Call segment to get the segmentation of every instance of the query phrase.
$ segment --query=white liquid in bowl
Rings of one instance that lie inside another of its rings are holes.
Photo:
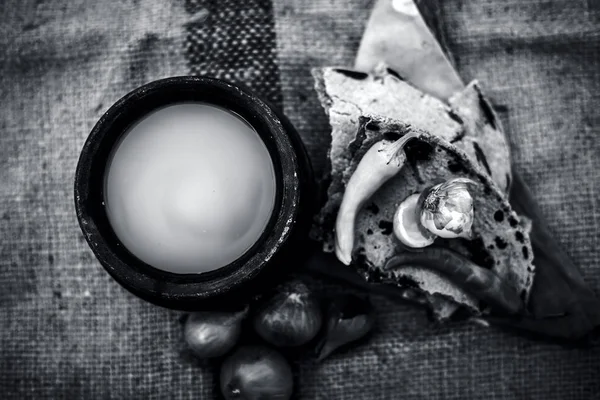
[[[190,103],[172,105],[151,113],[132,127],[117,146],[107,167],[105,178],[105,205],[109,221],[118,238],[133,255],[153,267],[176,273],[200,273],[218,269],[237,259],[256,243],[267,225],[274,208],[276,186],[274,167],[266,146],[255,130],[244,120],[229,111],[208,104]]]

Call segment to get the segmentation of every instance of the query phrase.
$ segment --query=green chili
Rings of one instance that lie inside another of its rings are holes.
[[[417,137],[416,133],[410,132],[394,142],[383,140],[376,143],[365,153],[354,172],[347,183],[337,216],[335,230],[335,249],[336,255],[341,262],[347,265],[351,264],[352,253],[354,245],[354,233],[356,216],[367,200],[386,182],[398,173],[404,165],[406,158],[403,149],[408,141]]]
[[[401,268],[407,266],[418,266],[434,270],[441,273],[451,281],[472,295],[488,304],[493,310],[499,313],[516,314],[523,310],[524,305],[517,292],[511,285],[492,271],[476,264],[467,258],[447,248],[435,247],[429,247],[419,251],[404,252],[395,256],[388,260],[384,268],[388,270]]]

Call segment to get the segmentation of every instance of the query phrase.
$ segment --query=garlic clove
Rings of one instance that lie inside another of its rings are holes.
[[[413,194],[405,199],[398,207],[393,219],[393,230],[396,237],[405,245],[412,248],[422,248],[431,245],[434,241],[434,236],[425,231],[419,226],[420,222],[418,217],[417,206],[419,198],[419,194]]]

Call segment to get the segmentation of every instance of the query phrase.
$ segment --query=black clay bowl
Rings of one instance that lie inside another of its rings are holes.
[[[136,89],[119,100],[101,117],[91,132],[81,152],[75,175],[75,206],[79,223],[87,242],[106,271],[120,284],[139,297],[161,306],[184,310],[193,310],[227,302],[241,301],[266,289],[274,284],[297,265],[306,242],[315,202],[315,189],[310,163],[300,137],[283,115],[247,89],[220,80],[203,77],[174,77],[153,82]],[[217,270],[199,274],[176,274],[157,269],[141,261],[128,251],[119,240],[110,225],[103,202],[104,174],[112,150],[124,133],[138,120],[158,108],[184,102],[203,102],[223,107],[238,114],[250,123],[263,140],[271,156],[275,168],[276,190],[275,206],[267,227],[255,245],[235,261]]]

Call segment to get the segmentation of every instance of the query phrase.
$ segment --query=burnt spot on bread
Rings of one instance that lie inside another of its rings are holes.
[[[495,263],[494,257],[490,253],[486,248],[485,244],[481,238],[476,238],[470,241],[464,241],[467,248],[471,255],[471,259],[478,265],[485,268],[490,269],[494,267]]]
[[[421,175],[417,166],[419,162],[429,161],[432,157],[435,150],[433,146],[426,142],[418,140],[413,140],[408,142],[405,146],[405,150],[407,162],[413,171],[415,177],[420,184],[424,184],[425,182]]]
[[[492,172],[485,155],[478,143],[474,142],[473,141],[473,146],[477,160],[485,169],[490,176],[492,176]]]
[[[451,161],[448,161],[448,167],[450,171],[451,172],[456,173],[460,172],[463,168],[463,166],[459,163]]]
[[[389,68],[386,68],[387,73],[395,77],[400,80],[404,81],[405,79],[396,71],[388,67]]]
[[[477,177],[480,183],[485,186],[486,184],[487,186],[487,181],[485,176],[482,174],[478,174]]]
[[[420,287],[418,283],[413,279],[409,277],[402,275],[400,276],[399,276],[395,279],[397,284],[400,286],[408,287],[413,288],[420,289]]]
[[[379,224],[378,225],[381,230],[382,230],[382,234],[387,235],[389,235],[393,233],[393,223],[389,221],[385,220],[380,220]]]
[[[431,160],[432,154],[434,151],[434,147],[430,144],[426,142],[419,140],[412,140],[405,144],[405,150],[407,157],[407,161],[415,163],[419,161],[427,161]]]
[[[363,252],[355,252],[352,257],[353,264],[355,265],[358,272],[361,273],[361,272],[366,275],[369,273],[368,266],[369,265],[368,260],[366,256]]]
[[[363,80],[369,77],[370,76],[366,73],[358,71],[343,69],[339,68],[335,68],[334,71],[339,73],[352,79],[359,80]]]
[[[494,240],[498,249],[502,249],[501,250],[506,248],[508,244],[504,239],[498,236],[496,236]]]
[[[520,243],[524,243],[524,236],[522,232],[518,231],[515,234],[515,236],[516,240],[520,242]]]
[[[510,226],[514,228],[515,227],[518,225],[518,221],[512,216],[511,215],[508,219]]]
[[[488,249],[492,250],[496,247],[492,244],[490,244],[488,247]]]
[[[369,281],[369,274],[370,268],[369,270],[370,263],[367,257],[365,249],[362,245],[353,252],[352,257],[352,265],[356,267],[357,272],[358,272],[364,276],[365,280]]]
[[[384,140],[385,139],[391,141],[395,141],[401,138],[402,136],[399,132],[393,131],[387,131],[383,133]]]
[[[367,136],[365,128],[371,121],[371,119],[361,116],[359,119],[359,128],[356,136],[354,140],[350,142],[348,146],[349,158],[352,159],[356,156],[356,154],[361,147]]]
[[[369,235],[372,235],[374,233],[372,229],[368,228],[366,232],[368,236]]]
[[[522,289],[520,293],[520,297],[524,305],[525,303],[526,305],[527,295],[527,291],[526,289]]]
[[[380,210],[376,203],[372,202],[366,207],[364,208],[368,211],[375,215],[377,215],[378,214]]]
[[[358,274],[362,276],[364,280],[370,283],[380,283],[384,281],[387,275],[383,274],[381,270],[373,267],[368,260],[364,254],[360,254],[352,261],[354,261],[353,265]]]
[[[498,210],[494,213],[494,217],[495,221],[500,222],[502,222],[504,219],[504,214],[502,210]]]
[[[450,140],[450,143],[455,143],[461,140],[465,137],[466,133],[467,132],[463,129],[461,129],[457,134],[455,137]]]
[[[523,246],[522,249],[523,256],[526,261],[529,257],[529,253],[528,255],[529,252],[527,246]]]
[[[450,118],[456,122],[461,125],[465,124],[464,123],[463,119],[453,110],[448,110],[447,113]]]
[[[380,129],[380,127],[378,123],[372,120],[368,122],[365,127],[366,127],[367,130],[374,131],[379,131]]]
[[[411,169],[412,169],[413,175],[417,181],[418,182],[421,184],[425,184],[425,182],[421,175],[420,171],[419,170],[416,165],[410,165]]]
[[[493,108],[495,110],[500,113],[505,113],[509,111],[509,109],[507,105],[505,104],[496,103],[492,102]]]
[[[497,125],[494,112],[490,103],[486,100],[482,94],[483,93],[479,93],[478,95],[480,108],[483,112],[486,119],[486,121],[493,129],[497,129]]]
[[[508,191],[510,189],[511,185],[511,178],[510,174],[507,173],[506,176],[506,191]]]
[[[464,165],[461,159],[459,158],[455,155],[451,153],[447,153],[448,159],[447,163],[449,171],[456,174],[461,173],[465,174],[469,173],[469,171]]]

